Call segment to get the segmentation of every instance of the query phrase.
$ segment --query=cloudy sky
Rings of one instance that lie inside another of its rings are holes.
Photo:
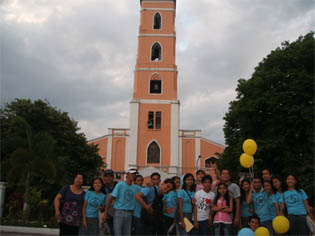
[[[133,72],[136,61],[137,39],[140,17],[139,13],[140,7],[140,0],[0,0],[0,38],[1,42],[0,53],[1,103],[9,102],[16,98],[47,99],[52,105],[69,112],[70,116],[79,122],[79,126],[89,139],[107,134],[107,128],[129,128],[129,102],[132,96],[133,82]],[[286,40],[293,41],[315,28],[314,19],[314,0],[177,0],[176,28],[177,40],[178,92],[181,103],[181,114],[180,125],[182,129],[202,129],[202,136],[224,145],[223,118],[228,109],[229,102],[236,98],[235,89],[239,78],[250,78],[256,65],[268,54]]]

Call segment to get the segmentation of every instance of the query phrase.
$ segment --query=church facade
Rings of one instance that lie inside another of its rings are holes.
[[[210,167],[210,157],[218,158],[216,154],[224,152],[224,146],[202,137],[201,130],[186,130],[180,129],[180,104],[177,93],[178,75],[177,67],[175,63],[176,45],[175,19],[176,13],[176,0],[140,0],[141,9],[140,14],[140,26],[139,30],[137,60],[134,72],[134,79],[133,96],[130,102],[130,125],[129,129],[113,128],[108,129],[108,134],[88,142],[99,145],[99,153],[107,168],[111,168],[118,174],[130,167],[136,167],[142,175],[147,176],[154,171],[160,172],[162,176],[172,176],[190,172],[195,173],[196,169]]]

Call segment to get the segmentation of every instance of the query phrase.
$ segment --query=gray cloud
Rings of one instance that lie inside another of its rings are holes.
[[[1,64],[1,103],[10,101],[15,98],[47,99],[52,104],[69,113],[77,121],[89,139],[106,134],[109,127],[128,127],[129,109],[129,101],[132,97],[133,79],[133,72],[136,61],[137,45],[137,37],[139,26],[139,1],[117,0],[113,1],[55,0],[37,1],[8,0],[0,2]],[[235,90],[238,78],[249,78],[253,72],[256,65],[272,50],[286,40],[292,41],[314,28],[314,1],[286,0],[275,1],[271,0],[200,0],[196,1],[182,0],[177,2],[176,28],[177,34],[177,63],[179,72],[178,85],[181,104],[181,129],[203,129],[203,136],[224,144],[223,126],[224,122],[222,118],[228,109],[228,103],[235,98]]]

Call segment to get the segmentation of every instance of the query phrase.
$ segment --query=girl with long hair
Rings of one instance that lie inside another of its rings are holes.
[[[215,236],[219,236],[223,235],[228,236],[231,234],[232,218],[231,214],[233,211],[233,199],[229,197],[227,186],[225,183],[219,183],[217,192],[217,196],[216,196],[214,201],[214,205],[212,208],[213,211],[216,212],[214,218],[214,232]]]
[[[283,194],[284,188],[285,190],[284,184],[280,176],[276,175],[274,177],[273,175],[271,182],[272,180],[272,185],[274,190],[274,194],[272,196],[272,202],[274,205],[276,210],[276,214],[279,216],[280,215],[284,215],[283,209],[281,209],[280,202],[281,199],[283,199]]]
[[[308,215],[314,223],[314,217],[309,206],[307,194],[300,188],[299,184],[295,175],[289,174],[286,179],[287,188],[285,189],[283,199],[280,199],[282,208],[287,207],[288,214],[288,218],[290,222],[290,226],[289,235],[309,235],[309,229],[306,222],[306,215]]]
[[[249,217],[253,215],[253,204],[247,204],[246,201],[248,195],[250,190],[250,180],[246,178],[242,180],[240,185],[241,195],[241,226],[243,227],[247,227],[247,224],[249,220]]]
[[[101,190],[103,186],[103,182],[102,178],[98,177],[94,179],[93,179],[91,188],[89,189],[85,195],[84,202],[82,210],[83,216],[83,222],[82,226],[80,230],[80,235],[98,235],[99,233],[99,211],[104,211],[105,201],[106,194],[105,196],[105,194],[101,192]]]
[[[183,218],[187,218],[192,224],[193,221],[192,219],[193,215],[195,202],[194,204],[193,199],[195,195],[195,190],[196,188],[194,176],[190,173],[186,173],[183,179],[183,185],[181,190],[179,191],[177,196],[178,200],[178,210],[180,218],[180,235],[187,235],[187,233],[185,230],[186,226]]]
[[[263,185],[264,190],[268,195],[267,203],[271,220],[267,225],[266,227],[267,227],[271,235],[273,235],[273,232],[272,221],[277,215],[276,211],[275,204],[274,205],[272,198],[273,200],[274,190],[271,181],[267,180],[264,180]]]

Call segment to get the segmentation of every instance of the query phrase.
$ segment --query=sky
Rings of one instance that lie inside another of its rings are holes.
[[[88,139],[92,139],[107,134],[109,128],[129,128],[129,103],[132,97],[134,69],[136,62],[137,44],[140,16],[140,0],[0,0],[0,57],[1,101],[2,105],[17,98],[46,99],[52,105],[68,113],[75,120]],[[229,103],[236,98],[237,81],[241,78],[249,79],[260,61],[284,41],[294,41],[299,37],[315,29],[314,10],[314,0],[177,0],[176,19],[176,62],[178,69],[178,94],[180,102],[180,129],[201,129],[203,137],[224,145],[225,141],[223,130],[225,113],[228,112]]]

